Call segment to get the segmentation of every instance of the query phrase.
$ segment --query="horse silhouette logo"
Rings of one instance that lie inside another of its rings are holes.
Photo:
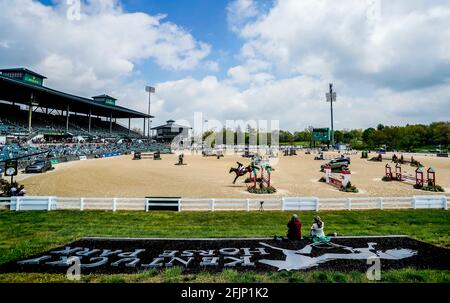
[[[269,244],[260,242],[261,245],[277,250],[282,251],[286,257],[285,260],[274,260],[262,259],[257,262],[259,262],[273,267],[277,267],[279,271],[284,270],[288,271],[295,270],[301,270],[315,267],[323,263],[334,260],[366,260],[369,258],[377,258],[389,260],[398,260],[408,258],[417,255],[417,251],[409,249],[391,249],[384,251],[374,249],[377,243],[372,242],[368,243],[368,247],[362,248],[354,248],[334,243],[318,243],[310,244],[299,250],[293,250],[281,248],[269,245]],[[344,253],[326,253],[316,257],[311,256],[312,248],[326,249],[339,248],[345,251]]]

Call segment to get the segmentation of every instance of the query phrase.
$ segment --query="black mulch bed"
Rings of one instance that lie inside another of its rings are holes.
[[[179,251],[172,256],[166,257],[155,263],[162,265],[156,269],[164,269],[171,260],[173,266],[182,266],[185,273],[195,273],[201,271],[219,272],[226,268],[231,268],[241,271],[249,270],[262,272],[271,271],[277,271],[278,267],[258,262],[263,259],[286,261],[286,256],[282,251],[262,245],[261,242],[272,246],[296,251],[311,243],[306,240],[293,242],[287,241],[278,241],[271,239],[223,239],[217,240],[205,239],[185,240],[173,239],[109,239],[87,238],[63,246],[52,251],[64,250],[66,246],[72,248],[78,247],[91,250],[99,249],[90,255],[80,257],[81,264],[95,263],[100,260],[99,256],[107,249],[113,251],[122,249],[122,253],[133,252],[137,249],[146,249],[137,255],[138,260],[132,259],[121,263],[115,267],[110,265],[124,258],[118,252],[109,256],[106,264],[92,268],[81,268],[82,273],[108,274],[119,273],[134,273],[149,269],[141,265],[149,264],[156,258],[165,251]],[[415,251],[413,255],[397,260],[381,259],[381,270],[406,268],[450,270],[450,250],[438,247],[406,237],[344,238],[332,238],[332,243],[342,245],[341,247],[332,247],[328,246],[323,248],[312,247],[311,252],[302,255],[315,258],[325,254],[352,254],[349,250],[342,247],[343,246],[367,250],[369,243],[376,243],[372,252],[384,252],[397,249],[404,249]],[[13,261],[0,265],[0,273],[13,272],[31,272],[66,273],[70,265],[66,264],[58,266],[44,263],[58,261],[64,255],[52,253],[49,251],[26,259]],[[356,271],[366,272],[372,263],[368,265],[366,259],[353,260],[343,259],[334,259],[300,270],[305,271],[315,270]],[[245,267],[243,262],[237,262],[234,267],[226,267],[225,264],[230,263],[245,256],[245,248],[250,248],[251,257],[246,260],[254,264]],[[204,266],[200,264],[207,253],[209,250],[209,256],[218,257],[218,266]],[[52,256],[36,265],[26,264],[18,264],[18,261],[27,260],[44,256]],[[186,267],[177,259],[173,260],[173,256],[186,261],[190,257],[180,255],[187,250],[194,250],[190,263]],[[239,250],[238,255],[227,255],[219,250],[226,248],[225,253],[233,253],[235,248]],[[263,248],[267,255],[262,255],[257,248]],[[126,266],[127,262],[135,261],[134,266]],[[65,256],[76,256],[75,252]]]

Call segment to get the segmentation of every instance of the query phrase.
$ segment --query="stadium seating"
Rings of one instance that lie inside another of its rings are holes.
[[[91,117],[91,133],[87,132],[89,121],[87,116],[71,114],[69,122],[68,133],[74,136],[83,136],[87,141],[95,143],[65,143],[73,140],[66,134],[67,121],[65,117],[54,113],[47,114],[40,111],[32,112],[32,133],[28,129],[28,111],[16,105],[0,102],[0,136],[12,136],[7,141],[17,143],[0,144],[0,161],[19,158],[19,166],[23,167],[37,158],[47,157],[65,161],[77,160],[81,156],[92,158],[121,153],[126,154],[133,151],[170,153],[170,148],[165,145],[134,140],[134,142],[126,142],[118,139],[126,138],[137,139],[142,137],[139,133],[129,132],[128,128],[114,122],[110,133],[110,122],[96,117]],[[36,138],[37,135],[61,136],[60,143],[42,143],[43,138]],[[0,166],[4,165],[4,161]]]
[[[0,146],[0,160],[4,160],[12,158],[20,157],[35,154],[41,151],[40,149],[32,146],[27,146],[23,147],[17,144],[9,144],[4,146]]]
[[[125,137],[138,138],[142,135],[131,131],[129,135],[128,128],[116,123],[112,123],[112,132],[110,133],[110,123],[95,117],[91,117],[91,133],[88,132],[88,117],[86,116],[71,114],[69,122],[68,132],[75,136],[94,136],[102,138],[121,138]],[[2,103],[0,103],[0,134],[5,135],[11,135],[24,134],[28,133],[28,112],[22,109],[18,106]],[[33,133],[38,134],[45,134],[66,133],[66,117],[53,114],[47,114],[39,112],[33,112],[32,129]]]
[[[36,146],[31,145],[9,144],[2,146],[0,144],[0,161],[6,160],[19,157],[26,157],[22,161],[27,161],[29,160],[26,156],[48,151],[51,158],[57,158],[67,156],[73,156],[77,157],[84,156],[100,156],[105,154],[120,153],[125,154],[134,151],[152,152],[159,151],[162,153],[170,153],[170,149],[165,145],[157,143],[145,143],[135,142],[133,143],[91,143],[69,144],[40,145]]]

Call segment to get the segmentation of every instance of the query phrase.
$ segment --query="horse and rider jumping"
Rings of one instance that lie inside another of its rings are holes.
[[[238,178],[243,176],[247,174],[247,173],[251,173],[255,171],[255,170],[259,170],[259,167],[258,167],[252,163],[250,165],[246,166],[239,162],[237,162],[238,166],[237,168],[230,168],[229,174],[230,172],[230,174],[234,172],[236,175],[235,179],[233,180],[233,184],[235,184]]]
[[[236,175],[235,180],[234,178],[233,184],[235,184],[238,178],[247,174],[248,173],[252,174],[252,173],[256,175],[260,169],[259,165],[261,162],[261,158],[257,156],[254,156],[250,165],[246,166],[239,162],[237,162],[238,166],[237,168],[230,168],[229,174],[230,172],[230,174],[234,172]]]

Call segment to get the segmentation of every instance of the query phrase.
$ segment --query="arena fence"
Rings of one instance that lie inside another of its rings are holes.
[[[122,210],[133,211],[173,210],[178,211],[285,211],[314,211],[337,210],[402,209],[443,209],[448,210],[450,195],[427,195],[425,196],[401,197],[331,198],[299,197],[249,198],[143,198],[70,198],[33,196],[4,198],[0,198],[0,208],[8,209],[12,211],[18,211],[43,210],[47,211],[62,210],[77,210],[81,211],[88,210],[118,211]]]

